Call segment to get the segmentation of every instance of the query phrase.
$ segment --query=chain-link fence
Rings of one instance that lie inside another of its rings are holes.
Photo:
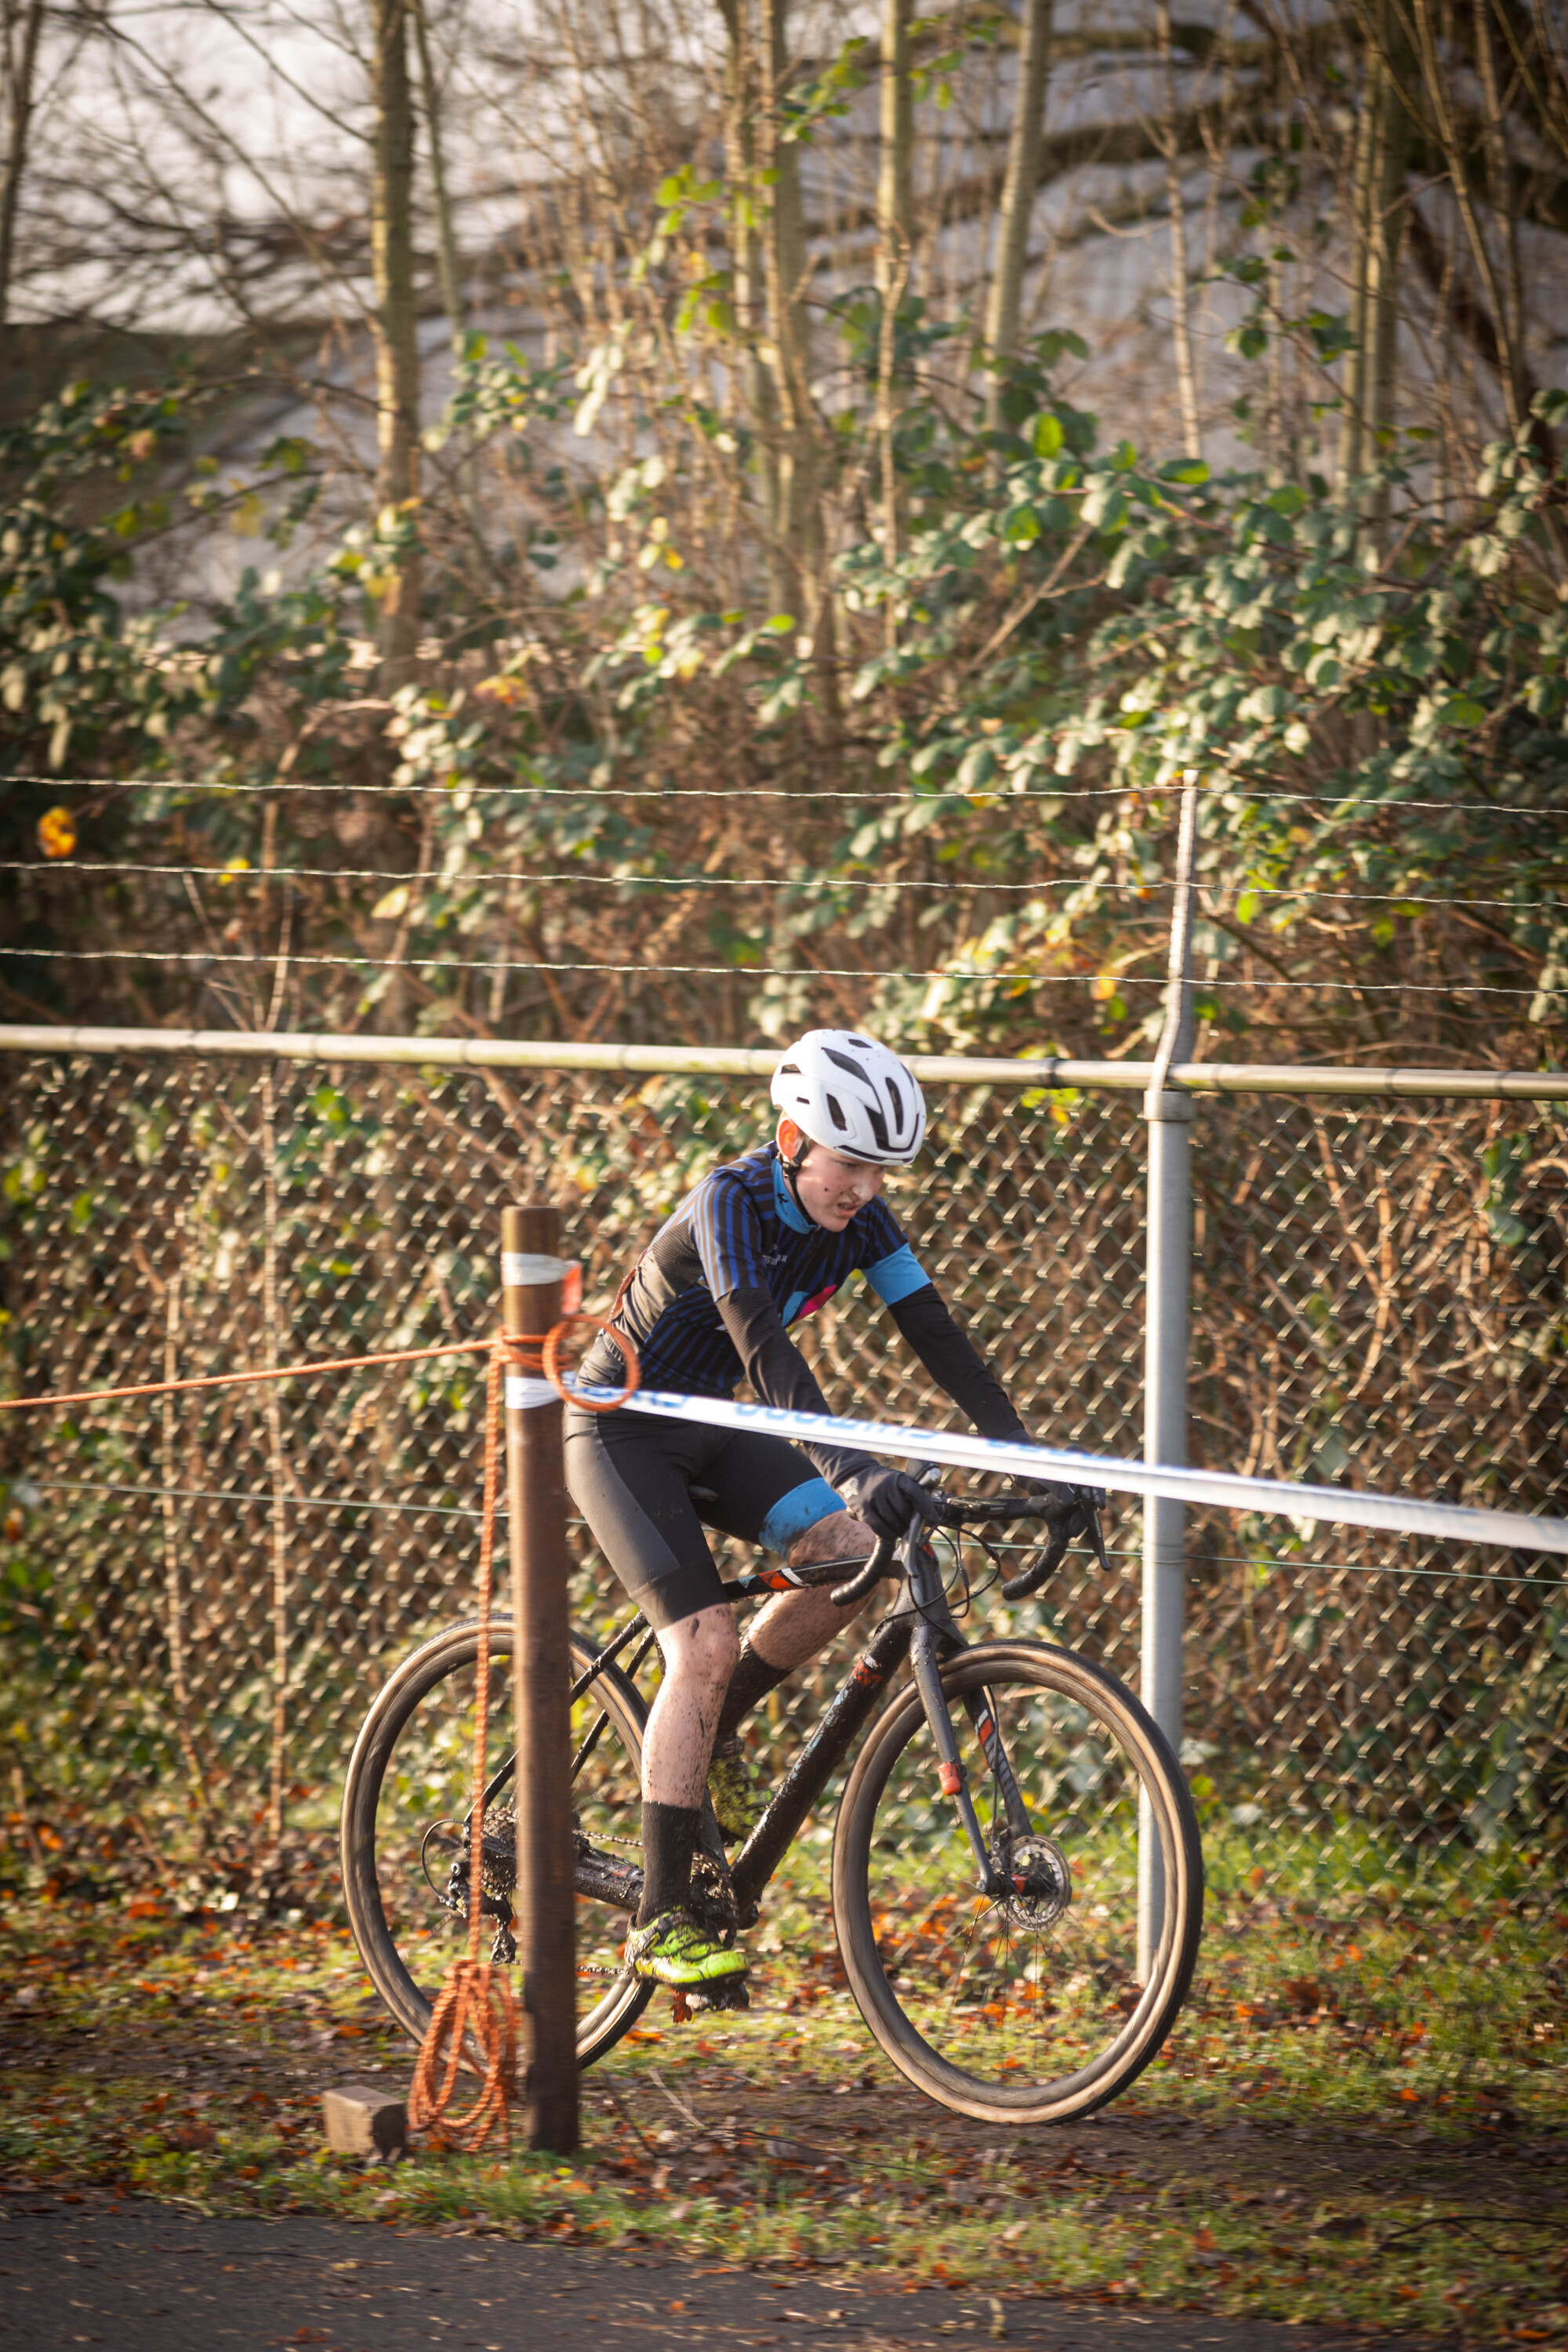
[[[494,1323],[500,1204],[534,1194],[564,1202],[590,1303],[607,1297],[629,1257],[701,1171],[764,1137],[766,1089],[751,1082],[182,1059],[8,1055],[0,1121],[0,1289],[5,1389],[37,1393],[248,1368],[480,1335]],[[205,1821],[258,1852],[280,1813],[299,1834],[329,1825],[353,1733],[382,1675],[421,1636],[472,1602],[482,1366],[477,1357],[25,1416],[0,1422],[0,1741],[20,1807],[99,1823],[130,1815],[174,1843]],[[1387,1107],[1232,1096],[1200,1101],[1196,1131],[1192,1457],[1217,1466],[1562,1513],[1568,1507],[1562,1376],[1568,1335],[1568,1117],[1525,1104]],[[1186,1728],[1214,1879],[1254,1899],[1332,1917],[1373,1902],[1427,1916],[1464,1891],[1560,1883],[1568,1795],[1568,1596],[1560,1562],[1212,1512],[1191,1521]],[[1043,1439],[1130,1456],[1141,1448],[1143,1130],[1135,1097],[977,1086],[934,1088],[931,1151],[889,1195],[917,1250]],[[977,1591],[976,1621],[1053,1632],[1137,1681],[1138,1522],[1125,1506],[1113,1524],[1110,1579],[1078,1559],[1043,1601],[1016,1612]],[[949,1414],[868,1298],[816,1315],[805,1338],[834,1408],[907,1420]],[[579,1612],[605,1624],[616,1594],[579,1528]],[[763,1737],[788,1741],[792,1685],[773,1702]]]

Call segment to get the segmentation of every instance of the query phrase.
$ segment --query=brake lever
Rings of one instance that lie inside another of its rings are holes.
[[[858,1574],[847,1583],[832,1590],[831,1598],[836,1607],[844,1608],[858,1603],[891,1569],[895,1538],[881,1534],[878,1538],[874,1550]]]

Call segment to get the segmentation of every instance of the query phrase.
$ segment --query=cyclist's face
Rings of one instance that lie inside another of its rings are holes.
[[[812,1143],[796,1176],[796,1185],[802,1206],[816,1224],[830,1232],[843,1231],[854,1215],[882,1192],[886,1171],[880,1166],[841,1157]],[[780,1120],[779,1146],[785,1158],[792,1158],[800,1142],[800,1133],[793,1121]]]

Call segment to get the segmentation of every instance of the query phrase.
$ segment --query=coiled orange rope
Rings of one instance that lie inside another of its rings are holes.
[[[483,1466],[483,1507],[479,1585],[479,1634],[470,1825],[468,1956],[455,1962],[437,2000],[418,2057],[407,2109],[410,2126],[475,2152],[498,2127],[503,2149],[510,2150],[510,2106],[519,2095],[516,2075],[518,2003],[508,1974],[479,1958],[483,1898],[483,1835],[488,1763],[488,1726],[494,1538],[504,1370],[509,1360],[524,1359],[524,1346],[501,1338],[493,1342],[488,1369]],[[450,2109],[459,2071],[466,2063],[481,2076],[474,2104],[455,2114]]]
[[[488,1368],[479,1598],[479,1620],[469,1854],[468,1956],[453,1963],[435,2004],[418,2057],[408,2105],[409,2125],[440,2143],[476,2152],[497,2129],[504,2150],[510,2147],[510,2108],[519,2095],[517,2076],[518,2003],[510,1975],[479,1956],[482,1926],[484,1801],[488,1779],[488,1727],[495,1517],[504,1371],[509,1365],[536,1376],[541,1371],[568,1402],[580,1402],[563,1385],[558,1369],[559,1346],[572,1325],[584,1321],[607,1331],[609,1325],[590,1314],[563,1317],[545,1337],[497,1335]],[[641,1371],[632,1343],[615,1334],[627,1370],[621,1397],[591,1404],[594,1411],[614,1410],[635,1391]],[[480,2076],[477,2095],[469,2107],[451,2111],[458,2074],[465,2066]]]

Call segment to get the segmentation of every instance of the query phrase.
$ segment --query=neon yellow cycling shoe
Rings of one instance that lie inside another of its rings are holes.
[[[727,1841],[744,1840],[758,1824],[766,1808],[767,1797],[758,1786],[750,1756],[738,1735],[723,1742],[712,1752],[707,1784],[719,1828]]]
[[[746,1975],[748,1968],[746,1954],[738,1948],[719,1943],[683,1906],[664,1911],[643,1927],[633,1929],[626,1947],[626,1958],[636,1976],[677,1989],[696,1990]]]

